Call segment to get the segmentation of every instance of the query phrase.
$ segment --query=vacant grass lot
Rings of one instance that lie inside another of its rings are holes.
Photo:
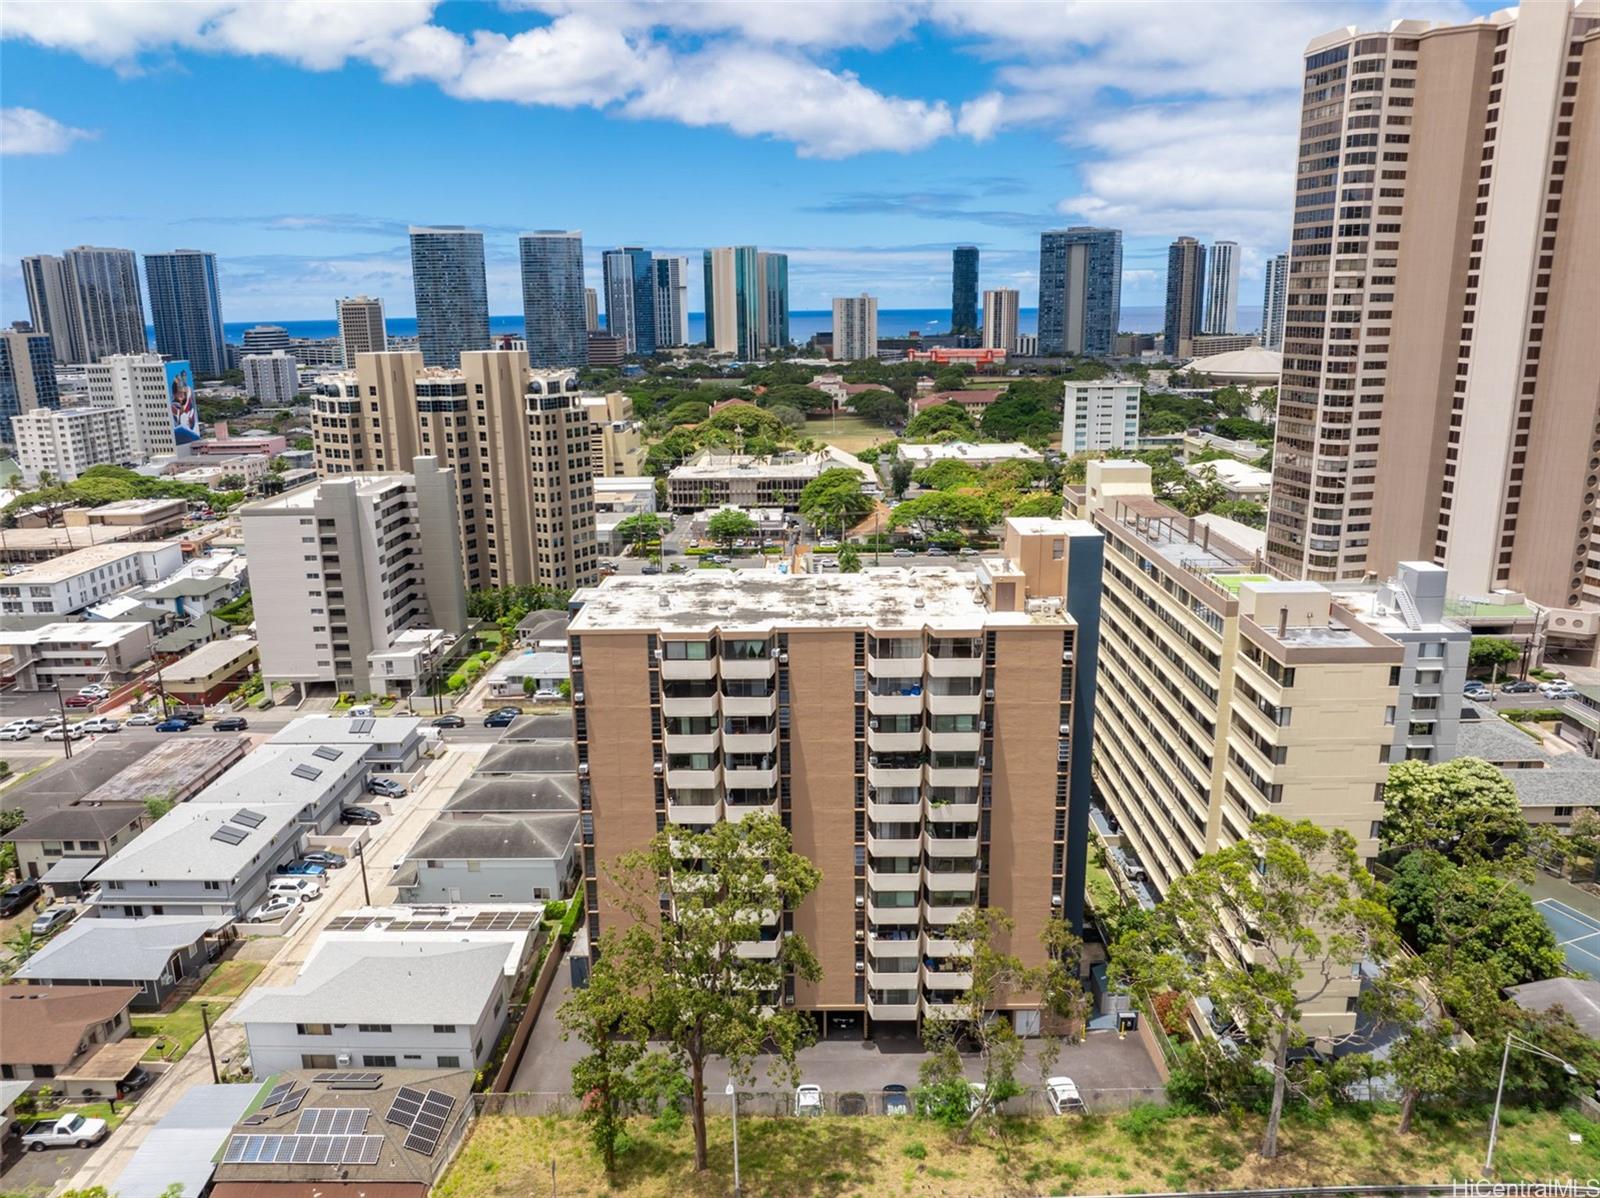
[[[159,1014],[131,1014],[132,1036],[153,1039],[152,1044],[143,1057],[147,1061],[175,1061],[182,1058],[204,1033],[200,1008],[202,1004],[209,1008],[208,1014],[213,1025],[231,1002],[231,998],[191,998],[170,1012]]]
[[[1282,1132],[1282,1155],[1270,1163],[1254,1156],[1262,1121],[1254,1116],[1163,1117],[1148,1110],[1121,1116],[1004,1121],[962,1145],[937,1125],[911,1118],[745,1119],[740,1126],[742,1183],[749,1198],[967,1198],[998,1198],[1016,1195],[1416,1182],[1476,1177],[1486,1139],[1488,1118],[1420,1121],[1414,1134],[1400,1139],[1393,1114],[1342,1114],[1317,1123],[1290,1117]],[[694,1174],[692,1130],[661,1132],[639,1119],[630,1128],[634,1141],[611,1187],[580,1123],[575,1118],[484,1116],[435,1193],[440,1198],[510,1198],[545,1192],[553,1160],[562,1197],[624,1195],[640,1198],[723,1198],[732,1183],[729,1120],[710,1121],[711,1170]],[[1496,1159],[1502,1180],[1600,1176],[1600,1130],[1577,1113],[1506,1112]]]
[[[198,996],[205,998],[221,997],[236,998],[242,995],[264,969],[265,962],[231,959],[219,964],[197,991]]]

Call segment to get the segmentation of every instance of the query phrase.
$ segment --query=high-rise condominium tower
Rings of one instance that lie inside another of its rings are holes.
[[[1217,241],[1211,245],[1208,257],[1206,306],[1204,332],[1211,334],[1232,334],[1237,332],[1238,293],[1240,258],[1238,243],[1231,241]]]
[[[145,267],[157,352],[169,357],[188,359],[199,377],[219,377],[227,370],[227,355],[224,335],[216,255],[209,252],[179,249],[169,253],[145,254]]]
[[[1508,588],[1560,609],[1600,607],[1600,529],[1595,520],[1600,458],[1600,289],[1600,12],[1559,1],[1524,5],[1462,26],[1403,20],[1377,35],[1343,29],[1315,40],[1306,48],[1302,126],[1267,553],[1271,566],[1312,579],[1387,578],[1406,559],[1445,564],[1455,595]]]
[[[762,348],[768,344],[768,307],[764,279],[764,259],[775,256],[761,254],[754,246],[710,248],[704,252],[704,267],[707,343],[714,351],[729,353],[743,360],[759,359]],[[785,306],[784,323],[787,333],[787,310]],[[786,259],[783,282],[786,290]]]
[[[878,334],[877,310],[878,300],[864,293],[857,297],[834,298],[832,302],[832,356],[838,360],[850,362],[876,358]]]
[[[108,356],[85,367],[91,407],[118,410],[125,414],[130,447],[137,461],[144,462],[155,456],[173,453],[180,439],[187,443],[199,438],[199,427],[194,395],[194,378],[189,362],[165,360],[153,353]],[[174,408],[186,404],[181,413]]]
[[[955,247],[952,259],[952,311],[951,332],[971,334],[976,332],[978,327],[977,303],[978,299],[979,264],[979,250],[977,246],[964,245]]]
[[[981,579],[949,569],[779,575],[769,571],[694,571],[652,579],[616,576],[581,594],[568,632],[579,768],[586,771],[584,861],[590,943],[627,922],[612,881],[618,855],[643,847],[661,827],[704,827],[762,812],[779,816],[822,875],[820,885],[793,911],[766,913],[772,935],[789,926],[806,937],[821,963],[821,980],[796,984],[792,1002],[800,1009],[863,1012],[874,1021],[908,1022],[947,1012],[971,984],[970,973],[945,961],[961,953],[949,925],[976,905],[1000,908],[1015,921],[1011,949],[1034,964],[1043,961],[1038,935],[1054,915],[1080,927],[1088,829],[1102,537],[1080,521],[1012,518]]]
[[[361,295],[353,297],[344,297],[336,301],[336,310],[343,361],[346,367],[353,369],[356,363],[356,356],[361,353],[384,352],[388,347],[383,303],[381,299]]]
[[[984,291],[982,317],[983,347],[1015,352],[1017,347],[1020,294],[1016,289],[990,289]]]
[[[93,363],[117,354],[143,354],[148,348],[141,290],[135,256],[131,250],[81,246],[66,250],[65,259],[76,323],[82,335],[85,360]]]
[[[758,256],[762,308],[763,348],[784,348],[790,344],[789,312],[788,258],[786,254],[761,252]]]
[[[1110,355],[1113,339],[1119,328],[1122,263],[1121,230],[1085,227],[1045,231],[1040,240],[1038,335],[1040,355]]]
[[[1193,357],[1193,338],[1200,332],[1205,302],[1205,277],[1206,247],[1194,238],[1185,236],[1178,239],[1169,246],[1166,289],[1165,334],[1165,353],[1170,358]]]
[[[0,331],[0,442],[13,443],[12,418],[40,408],[54,409],[60,407],[60,395],[55,373],[52,340],[48,333],[8,330]]]
[[[528,360],[538,368],[580,367],[588,363],[582,235],[580,231],[539,231],[520,236],[519,245]],[[607,318],[611,317],[611,293],[607,285]]]
[[[626,354],[652,355],[656,347],[656,279],[652,254],[642,248],[625,247],[606,251],[602,257],[603,280],[605,289],[607,331],[623,340]]]
[[[66,258],[49,255],[36,255],[23,258],[20,262],[33,330],[50,335],[54,359],[60,363],[84,363],[87,359],[81,325],[78,320],[71,278]]]
[[[597,289],[585,286],[584,293],[586,333],[593,333],[601,331],[599,302]]]
[[[427,365],[456,366],[462,353],[489,347],[489,319],[486,286],[483,233],[460,226],[411,227],[410,239],[419,343]]]
[[[1265,264],[1262,316],[1262,346],[1269,349],[1281,350],[1283,344],[1289,261],[1289,255],[1285,253],[1274,257]]]
[[[688,345],[688,284],[689,260],[683,257],[657,256],[652,260],[655,277],[655,340],[657,349]]]
[[[396,351],[361,355],[355,373],[322,382],[311,404],[315,463],[320,475],[406,470],[415,455],[433,455],[456,473],[465,579],[469,590],[518,584],[566,590],[598,579],[591,455],[591,426],[574,369],[531,370],[522,350],[468,351],[455,368],[425,367],[418,353]]]

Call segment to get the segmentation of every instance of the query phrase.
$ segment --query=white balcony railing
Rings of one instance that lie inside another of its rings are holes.
[[[763,792],[748,792],[754,795],[763,795],[762,801],[740,802],[740,791],[729,791],[724,805],[724,815],[729,822],[736,822],[754,814],[769,814],[775,816],[779,814],[779,802],[776,797],[766,799]]]
[[[725,754],[750,753],[775,753],[777,748],[777,733],[776,729],[766,732],[722,732],[722,743]]]
[[[666,732],[663,737],[666,754],[683,754],[698,753],[715,754],[720,744],[720,734],[714,728],[711,732],[690,734]]]
[[[716,658],[694,659],[680,659],[664,658],[659,664],[661,677],[665,679],[678,680],[706,680],[716,677],[718,664]]]
[[[927,710],[935,715],[977,715],[981,713],[984,700],[982,694],[965,695],[949,694],[935,694],[930,692],[927,696]]]
[[[973,731],[943,732],[928,731],[926,741],[928,749],[935,752],[978,752],[981,748],[982,733],[974,729]]]
[[[666,782],[669,789],[686,789],[699,790],[714,789],[720,784],[721,772],[719,768],[700,769],[667,767],[665,774]]]
[[[777,697],[775,692],[763,697],[755,697],[732,695],[723,695],[721,702],[722,710],[725,716],[775,716],[777,705]]]
[[[914,678],[920,680],[924,672],[924,657],[921,653],[908,657],[876,657],[868,653],[867,664],[869,675],[876,678]]]
[[[663,697],[661,706],[664,717],[715,717],[718,713],[718,696],[714,693],[706,696],[682,697]]]
[[[869,760],[867,772],[869,784],[881,788],[907,788],[918,787],[922,782],[922,767],[918,765],[891,767],[871,764]]]
[[[875,753],[902,752],[919,752],[923,746],[923,734],[920,730],[912,731],[888,731],[874,730],[869,727],[867,738],[868,750]]]
[[[939,657],[930,655],[927,660],[927,670],[929,678],[946,677],[977,677],[982,675],[984,667],[983,659],[979,657]]]
[[[875,891],[919,891],[922,886],[922,871],[914,867],[908,871],[903,872],[876,868],[869,862],[866,873],[868,886]]]
[[[917,906],[894,907],[874,905],[870,895],[867,901],[868,918],[874,923],[880,925],[908,925],[914,927],[919,921],[919,910]]]
[[[671,800],[669,791],[669,798],[666,806],[667,820],[678,825],[705,826],[715,823],[721,818],[722,806],[720,801],[696,803],[678,803]]]
[[[732,679],[768,678],[774,675],[776,668],[776,661],[773,657],[739,659],[723,657],[720,662],[721,677]]]
[[[868,690],[867,697],[867,709],[871,715],[885,715],[913,714],[922,712],[924,704],[920,690],[914,693],[902,693],[898,692],[881,694]]]

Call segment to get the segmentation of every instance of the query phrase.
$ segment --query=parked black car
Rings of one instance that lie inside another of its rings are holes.
[[[375,825],[381,822],[381,814],[370,808],[354,806],[342,808],[341,821],[348,825]]]
[[[18,883],[0,893],[0,917],[10,917],[25,909],[41,895],[41,889],[37,881],[29,879]]]
[[[459,729],[467,726],[464,718],[458,715],[444,715],[434,719],[431,723],[433,727],[444,729]]]
[[[238,716],[227,716],[216,721],[213,725],[214,730],[225,732],[243,731],[248,729],[248,722],[246,718]]]
[[[1501,694],[1528,694],[1537,692],[1537,684],[1531,681],[1523,680],[1516,680],[1500,685]]]
[[[503,728],[508,727],[515,721],[518,713],[501,710],[492,713],[485,718],[483,722],[484,727],[493,728]]]

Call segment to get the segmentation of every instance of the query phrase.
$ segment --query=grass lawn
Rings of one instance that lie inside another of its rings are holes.
[[[1091,855],[1087,863],[1086,889],[1090,903],[1094,910],[1103,914],[1113,913],[1121,907],[1121,898],[1115,884],[1105,869],[1100,866]]]
[[[1476,1177],[1487,1135],[1487,1112],[1480,1118],[1420,1122],[1411,1136],[1398,1138],[1393,1114],[1343,1114],[1315,1124],[1286,1115],[1279,1158],[1269,1163],[1254,1156],[1262,1120],[1250,1115],[1140,1119],[1139,1115],[1004,1121],[962,1145],[938,1125],[911,1118],[742,1119],[740,1141],[743,1187],[751,1198],[861,1196],[876,1198],[998,1198],[1002,1195],[1297,1186],[1313,1184],[1388,1184]],[[616,1194],[652,1198],[722,1198],[731,1182],[730,1126],[727,1119],[713,1119],[709,1127],[711,1170],[694,1174],[692,1130],[657,1132],[642,1118],[632,1121],[633,1146],[621,1162],[614,1186],[607,1183],[583,1126],[573,1118],[484,1116],[434,1194],[439,1198],[505,1198],[543,1192],[554,1160],[561,1194],[570,1198]],[[1600,1166],[1600,1133],[1577,1113],[1505,1112],[1496,1160],[1502,1180],[1596,1176]],[[1568,1142],[1573,1131],[1584,1136],[1580,1145]]]
[[[230,1002],[230,998],[191,998],[172,1011],[160,1014],[131,1014],[132,1036],[155,1040],[143,1058],[148,1061],[162,1060],[171,1061],[181,1059],[203,1034],[200,1006],[207,1005],[213,1024]]]
[[[836,417],[820,417],[808,419],[804,431],[804,435],[852,453],[893,438],[893,433],[879,423],[868,421],[858,416],[841,414]]]
[[[238,998],[264,969],[264,962],[232,959],[220,963],[197,991],[198,996],[205,998]]]

